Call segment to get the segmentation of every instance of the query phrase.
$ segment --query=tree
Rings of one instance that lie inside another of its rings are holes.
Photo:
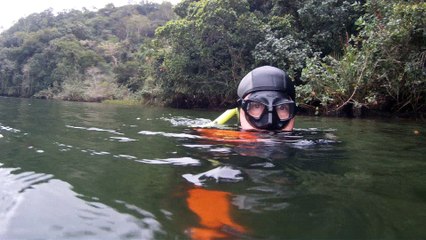
[[[143,86],[143,82],[139,75],[140,62],[137,56],[141,44],[153,36],[155,28],[166,21],[168,17],[173,17],[171,4],[157,4],[144,2],[138,5],[128,5],[117,8],[110,4],[96,12],[73,10],[64,11],[54,15],[51,9],[23,18],[11,28],[0,35],[0,94],[7,95],[30,97],[34,95],[49,98],[61,95],[61,91],[68,90],[70,94],[63,94],[71,97],[66,99],[74,99],[81,95],[81,99],[86,99],[85,94],[78,94],[81,89],[88,91],[95,89],[99,90],[99,81],[95,84],[87,83],[98,78],[92,76],[102,76],[106,85],[119,88],[129,88],[136,91]],[[96,75],[87,69],[97,69]],[[122,90],[117,90],[116,94],[120,95]]]
[[[298,11],[300,28],[303,29],[303,39],[310,44],[313,50],[314,48],[316,52],[321,52],[326,55],[330,53],[335,53],[340,54],[342,49],[344,48],[348,40],[348,36],[354,32],[353,26],[356,19],[361,15],[360,6],[361,6],[357,0],[323,0],[325,1],[308,0]]]
[[[360,31],[359,35],[351,37],[352,45],[345,47],[345,53],[341,59],[323,58],[317,57],[308,61],[308,65],[302,76],[306,82],[297,91],[305,102],[311,104],[315,101],[325,107],[325,111],[339,111],[345,108],[356,109],[363,107],[392,112],[403,112],[420,113],[426,110],[426,97],[425,59],[426,53],[424,47],[425,40],[424,33],[426,4],[400,1],[388,1],[378,0],[366,5],[366,14],[357,21]]]
[[[162,69],[165,71],[158,76],[160,86],[172,100],[171,104],[181,101],[191,102],[195,104],[218,104],[214,101],[233,101],[236,86],[242,75],[246,73],[253,62],[251,55],[251,51],[260,39],[263,32],[263,25],[250,10],[248,3],[243,0],[219,0],[209,1],[203,0],[198,2],[192,1],[185,1],[177,7],[177,13],[185,17],[181,19],[169,22],[157,30],[157,37],[171,48],[165,53]]]
[[[291,35],[286,35],[288,36],[278,38],[271,32],[265,35],[265,39],[261,42],[257,44],[253,54],[257,65],[270,65],[275,66],[287,71],[290,77],[297,80],[300,78],[300,74],[305,66],[306,59],[312,55],[312,51],[310,48],[310,46],[301,40],[297,40]]]

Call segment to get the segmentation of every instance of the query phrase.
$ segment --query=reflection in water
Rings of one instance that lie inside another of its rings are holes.
[[[128,214],[123,214],[108,206],[98,202],[81,200],[83,196],[74,193],[70,185],[49,175],[31,172],[23,172],[15,174],[18,169],[0,168],[0,181],[2,185],[0,196],[0,239],[28,239],[30,235],[32,239],[59,239],[68,238],[91,239],[119,239],[124,237],[128,239],[154,239],[156,233],[161,232],[161,225],[152,214],[133,206],[124,206],[138,214],[138,218]]]
[[[211,120],[202,118],[198,118],[194,119],[193,118],[177,116],[172,116],[174,117],[161,117],[160,120],[163,120],[169,122],[174,126],[178,126],[191,127],[203,126],[207,124],[211,123]]]
[[[172,133],[160,132],[144,131],[140,131],[139,134],[144,135],[158,135],[166,137],[181,138],[191,139],[192,138],[199,138],[199,136],[189,134],[181,133]]]
[[[290,133],[277,133],[251,132],[217,129],[194,129],[202,137],[197,139],[198,143],[182,144],[186,147],[204,152],[208,151],[210,157],[216,158],[215,165],[219,166],[207,171],[195,174],[185,173],[182,177],[199,188],[189,190],[187,202],[189,209],[195,213],[199,218],[198,226],[191,227],[190,235],[192,239],[218,239],[249,238],[247,234],[247,228],[233,221],[230,213],[237,209],[241,211],[249,211],[255,214],[264,214],[268,212],[278,212],[283,211],[291,205],[289,201],[296,193],[291,189],[296,183],[295,178],[285,169],[292,165],[291,161],[296,149],[305,149],[309,151],[312,147],[319,150],[325,146],[329,146],[337,143],[336,137],[331,132],[335,130],[323,131],[316,129],[312,131],[297,131]],[[206,188],[210,185],[221,183],[240,182],[244,180],[252,182],[251,186],[242,193],[235,193],[210,190]],[[245,156],[243,162],[239,156]],[[295,167],[300,166],[300,162]],[[208,160],[213,163],[212,159]]]
[[[21,131],[17,129],[16,129],[6,126],[5,126],[0,123],[0,130],[5,131],[16,133],[18,133]]]
[[[184,157],[180,158],[176,158],[158,159],[152,160],[148,159],[136,160],[138,162],[150,164],[169,164],[177,166],[197,166],[201,164],[199,160],[188,157]]]
[[[231,216],[231,208],[230,199],[231,195],[229,192],[209,190],[201,188],[194,188],[188,190],[187,202],[189,209],[199,217],[199,226],[191,227],[188,232],[191,238],[199,240],[206,239],[220,239],[240,236],[247,231],[244,227],[234,221]]]
[[[109,129],[105,129],[94,127],[83,127],[67,125],[65,126],[68,128],[78,129],[90,131],[102,132],[106,132],[118,135],[125,135],[122,133],[118,132],[114,130]]]
[[[213,180],[217,183],[222,182],[237,182],[243,180],[243,178],[241,175],[241,171],[231,168],[233,167],[226,166],[223,166],[201,173],[195,175],[191,174],[185,174],[181,176],[186,179],[189,182],[193,183],[194,185],[201,186],[203,185],[203,183],[209,180]]]

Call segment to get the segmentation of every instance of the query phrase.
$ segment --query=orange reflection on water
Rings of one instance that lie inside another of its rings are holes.
[[[254,132],[229,130],[204,128],[198,128],[196,129],[195,129],[201,136],[210,140],[218,141],[223,142],[234,143],[232,142],[239,143],[249,143],[262,141],[264,139],[259,139],[258,135]]]
[[[221,191],[216,191],[199,188],[195,188],[188,191],[189,195],[187,199],[187,203],[190,210],[197,214],[200,219],[200,227],[192,227],[190,230],[190,235],[192,239],[202,240],[206,239],[214,239],[229,238],[233,235],[238,235],[246,232],[245,228],[232,220],[230,213],[231,206],[230,201],[230,193]]]

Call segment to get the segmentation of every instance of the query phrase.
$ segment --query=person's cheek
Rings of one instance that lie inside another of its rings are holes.
[[[292,131],[294,127],[295,121],[294,117],[293,120],[292,118],[286,127],[281,130],[285,131]]]
[[[246,120],[245,113],[241,108],[240,110],[240,121],[241,129],[246,130],[251,130],[255,129],[254,127],[250,125],[250,123]]]

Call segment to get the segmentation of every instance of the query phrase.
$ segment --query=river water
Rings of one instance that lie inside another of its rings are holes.
[[[293,134],[249,133],[236,131],[232,124],[225,130],[206,130],[199,127],[217,116],[219,112],[128,106],[6,98],[0,98],[0,239],[207,239],[212,238],[245,239],[426,239],[426,136],[426,128],[423,122],[391,120],[365,120],[298,116]]]

